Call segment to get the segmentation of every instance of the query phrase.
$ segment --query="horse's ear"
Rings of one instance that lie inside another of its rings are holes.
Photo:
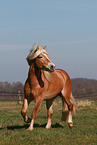
[[[45,45],[43,49],[46,50],[46,46]]]
[[[39,50],[39,45],[37,45],[37,50]]]

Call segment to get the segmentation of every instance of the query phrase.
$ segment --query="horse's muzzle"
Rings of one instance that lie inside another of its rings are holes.
[[[52,63],[48,63],[47,68],[50,72],[54,72],[55,68],[55,65]]]

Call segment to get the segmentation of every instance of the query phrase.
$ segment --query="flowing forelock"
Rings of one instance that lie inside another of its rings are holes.
[[[36,44],[32,46],[32,49],[31,49],[29,54],[26,59],[27,59],[28,62],[30,62],[30,61],[35,59],[36,57],[42,53],[44,55],[48,58],[49,58],[49,56],[47,52],[46,53],[46,49],[45,51],[41,45],[39,45]]]
[[[46,58],[50,61],[48,53],[46,51],[42,53]]]

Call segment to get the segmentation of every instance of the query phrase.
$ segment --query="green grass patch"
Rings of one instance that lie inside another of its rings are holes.
[[[38,114],[37,118],[36,118],[34,126],[34,130],[31,132],[25,130],[27,129],[29,125],[25,124],[24,123],[20,113],[21,112],[21,108],[22,106],[17,104],[17,102],[0,102],[0,145],[27,145],[35,145],[33,144],[42,145],[69,145],[96,145],[97,143],[97,101],[77,100],[77,107],[76,112],[77,116],[76,119],[73,115],[74,128],[73,129],[69,129],[68,125],[66,122],[62,122],[61,119],[62,109],[62,105],[60,100],[55,100],[54,103],[53,108],[54,114],[53,112],[52,123],[52,128],[48,129],[49,130],[45,129],[45,128],[47,121],[47,113],[45,105],[45,102],[43,102]],[[36,103],[32,102],[29,107],[27,111],[28,116],[30,117],[34,106],[35,104]]]

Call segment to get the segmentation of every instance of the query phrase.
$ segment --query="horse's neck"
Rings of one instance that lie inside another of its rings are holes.
[[[44,71],[43,73],[45,77],[48,82],[52,82],[52,73],[48,72],[49,71]]]
[[[48,82],[51,82],[52,80],[52,73],[51,73],[47,71],[45,71],[41,69],[37,68],[37,67],[34,62],[33,62],[30,67],[30,71],[29,72],[31,77],[32,77],[36,76],[38,80],[39,79],[44,79],[42,77],[44,76]]]

